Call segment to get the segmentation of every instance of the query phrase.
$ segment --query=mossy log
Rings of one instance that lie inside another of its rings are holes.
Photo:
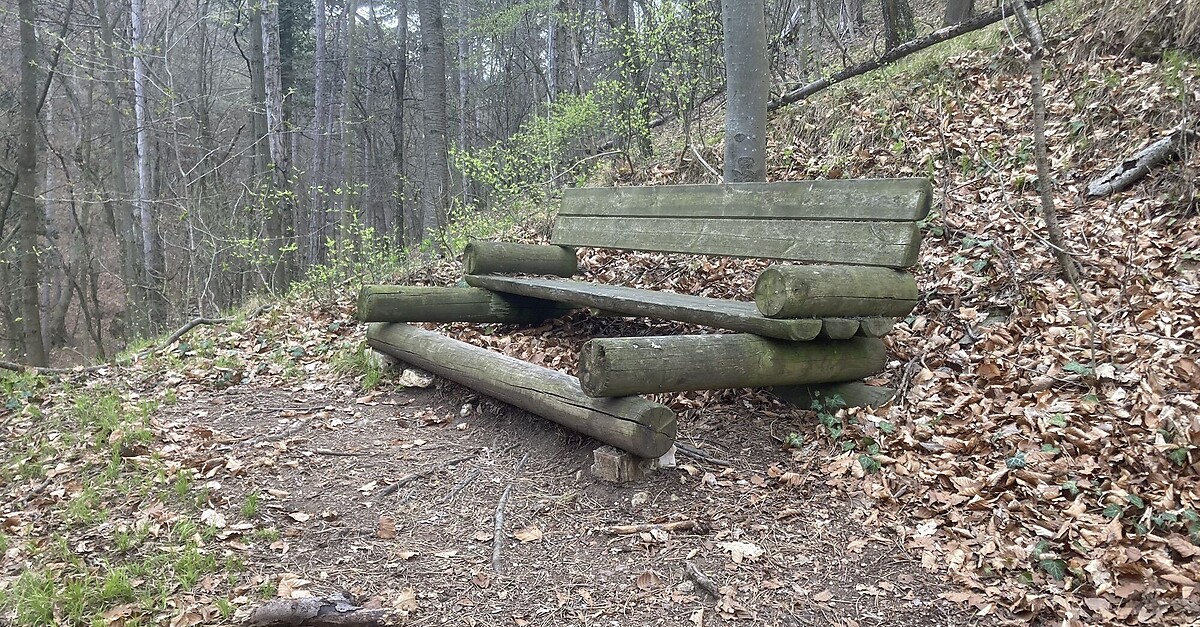
[[[674,413],[666,406],[638,397],[595,399],[584,394],[577,378],[452,339],[441,334],[402,324],[375,324],[369,326],[367,338],[369,346],[403,361],[538,415],[641,457],[656,458],[666,453],[674,443],[677,427]]]
[[[480,241],[475,241],[467,244],[464,251],[463,264],[465,274],[495,274],[518,273],[571,277],[578,271],[578,262],[574,248],[560,246]]]
[[[570,306],[547,300],[501,293],[470,287],[447,287],[368,285],[360,290],[357,308],[357,317],[363,322],[450,322],[536,324],[572,311]]]
[[[886,357],[884,347],[880,339],[858,337],[841,341],[819,340],[807,342],[780,341],[747,334],[726,334],[592,339],[583,346],[579,362],[579,376],[583,392],[594,397],[623,396],[633,394],[820,383],[860,379],[883,370]]]
[[[907,315],[916,306],[918,295],[917,286],[912,273],[885,268],[854,266],[822,266],[776,265],[765,269],[757,279],[754,290],[755,302],[761,314],[769,318],[850,317],[891,317]]]

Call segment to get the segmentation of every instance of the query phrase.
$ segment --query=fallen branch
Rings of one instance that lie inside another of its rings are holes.
[[[454,465],[474,458],[477,454],[471,454],[452,459],[437,465],[429,469],[407,475],[399,480],[381,489],[377,494],[377,498],[385,497],[394,493],[400,488],[418,479],[426,477],[446,467]]]
[[[520,460],[515,469],[513,475],[502,494],[495,511],[494,522],[492,567],[495,572],[500,573],[500,563],[501,551],[504,540],[503,534],[504,514],[506,505],[516,478],[528,457],[528,452]]]
[[[1144,177],[1153,169],[1179,156],[1189,142],[1200,140],[1200,133],[1181,127],[1150,144],[1103,175],[1089,183],[1087,187],[1087,195],[1091,197],[1106,196],[1123,191]]]
[[[716,585],[696,567],[694,563],[689,561],[685,563],[685,572],[689,578],[693,580],[698,586],[715,599],[722,598]]]
[[[274,599],[255,609],[247,620],[245,625],[257,627],[271,625],[301,627],[373,627],[379,625],[393,614],[389,609],[368,609],[358,606],[354,601],[339,593],[326,598]]]
[[[599,530],[611,535],[628,535],[644,533],[649,533],[655,530],[659,530],[667,532],[673,532],[691,530],[704,531],[706,528],[704,524],[692,519],[661,523],[648,523],[603,527]]]
[[[0,369],[18,372],[31,372],[37,374],[55,375],[64,374],[83,374],[96,372],[111,367],[125,367],[163,350],[180,339],[186,334],[198,326],[207,325],[228,324],[234,320],[230,318],[196,318],[189,322],[169,336],[167,340],[157,346],[145,350],[130,357],[111,363],[99,364],[86,367],[62,368],[40,367],[5,361],[0,361]]]
[[[966,33],[981,29],[1012,15],[1011,9],[1006,5],[992,11],[981,14],[972,19],[937,30],[927,35],[901,44],[885,52],[878,58],[849,67],[833,75],[796,88],[784,94],[776,101],[769,104],[768,110],[773,111],[781,107],[801,101],[833,85],[880,68],[888,64],[937,44],[950,40]],[[1048,4],[1054,0],[1025,0],[1025,5],[1030,8],[1036,8]]]

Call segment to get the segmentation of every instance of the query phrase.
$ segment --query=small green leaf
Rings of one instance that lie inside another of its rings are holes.
[[[878,473],[881,469],[881,464],[868,454],[861,454],[858,459],[860,465],[866,473],[871,474]]]
[[[1042,444],[1040,451],[1053,454],[1058,454],[1060,451],[1060,449],[1054,445],[1047,443]]]
[[[1173,449],[1167,453],[1167,457],[1175,464],[1179,466],[1183,466],[1187,463],[1189,455],[1188,449],[1181,447]]]
[[[1080,492],[1077,482],[1073,480],[1069,480],[1060,485],[1061,487],[1071,493],[1072,496],[1077,496]]]
[[[1048,421],[1051,425],[1062,428],[1067,426],[1067,420],[1066,416],[1060,413],[1056,413],[1049,418]]]
[[[1057,581],[1064,581],[1066,573],[1066,564],[1063,560],[1053,559],[1047,559],[1039,561],[1039,566],[1052,578]]]
[[[1090,377],[1094,376],[1094,369],[1090,366],[1075,361],[1071,361],[1063,367],[1064,370],[1086,377]]]
[[[1121,517],[1125,510],[1120,505],[1113,503],[1106,505],[1102,512],[1102,513],[1106,518],[1113,519]]]
[[[888,421],[881,421],[878,426],[881,431],[886,434],[892,434],[895,430],[895,424]]]
[[[1143,499],[1134,494],[1129,494],[1126,496],[1126,500],[1137,509],[1145,509],[1145,504]]]
[[[1026,458],[1024,452],[1019,452],[1006,460],[1006,466],[1011,469],[1018,469],[1026,467]]]

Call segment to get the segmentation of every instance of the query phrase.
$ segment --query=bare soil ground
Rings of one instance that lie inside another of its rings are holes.
[[[764,625],[980,625],[980,620],[940,597],[950,589],[905,551],[892,532],[878,524],[871,508],[825,486],[817,465],[795,462],[809,453],[783,451],[769,434],[799,429],[788,415],[770,419],[712,416],[681,428],[694,445],[731,463],[728,467],[686,460],[631,484],[616,486],[596,480],[588,471],[596,443],[539,418],[480,399],[464,388],[439,383],[439,390],[398,389],[356,398],[353,387],[315,385],[319,389],[236,386],[217,393],[198,393],[162,411],[159,419],[208,439],[207,477],[219,483],[230,528],[238,526],[238,504],[257,494],[262,504],[246,524],[280,531],[278,539],[229,536],[226,549],[241,552],[250,570],[281,595],[348,591],[370,604],[397,609],[405,624],[502,625],[713,625],[737,618]],[[692,521],[692,529],[621,534],[605,531],[616,525]],[[684,572],[689,562],[713,582],[717,598]],[[494,529],[498,504],[510,485],[502,530]],[[499,572],[493,569],[493,551],[499,542]]]

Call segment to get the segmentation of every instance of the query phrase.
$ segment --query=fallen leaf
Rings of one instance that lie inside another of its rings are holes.
[[[396,536],[396,521],[392,516],[384,515],[379,516],[377,536],[382,539],[394,539]]]
[[[530,526],[514,533],[514,537],[523,543],[540,542],[543,536],[543,532],[536,526]]]
[[[298,522],[306,522],[311,519],[311,515],[304,512],[293,512],[289,514],[289,517]]]
[[[639,589],[646,591],[662,586],[662,577],[656,572],[651,570],[642,573],[638,576],[636,584]]]

